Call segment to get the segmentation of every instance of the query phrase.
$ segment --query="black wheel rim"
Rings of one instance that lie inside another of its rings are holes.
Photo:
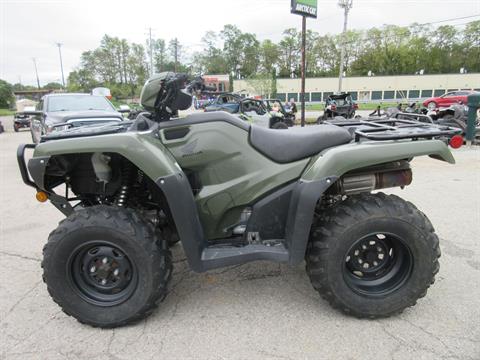
[[[102,241],[92,241],[82,245],[74,251],[68,262],[67,271],[70,280],[75,291],[86,301],[95,305],[104,306],[112,306],[117,305],[127,300],[136,288],[138,281],[137,271],[135,265],[122,249],[108,242]]]
[[[395,235],[387,233],[374,233],[358,239],[349,249],[344,259],[343,273],[345,281],[350,288],[359,294],[371,296],[378,296],[387,295],[397,290],[404,284],[411,274],[413,263],[413,258],[410,250],[403,240],[399,237]]]

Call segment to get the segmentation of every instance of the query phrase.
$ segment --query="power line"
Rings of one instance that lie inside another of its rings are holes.
[[[459,20],[467,19],[470,18],[479,17],[480,15],[480,14],[476,14],[476,15],[467,16],[454,18],[450,19],[443,20],[431,22],[419,24],[420,25],[428,25],[435,24],[452,21]]]

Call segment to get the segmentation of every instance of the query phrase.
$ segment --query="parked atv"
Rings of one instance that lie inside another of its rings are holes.
[[[421,113],[397,113],[392,116],[398,119],[407,119],[412,120],[444,126],[461,129],[463,134],[466,132],[468,119],[468,106],[458,103],[449,107],[436,110],[429,111],[425,114]],[[475,125],[475,133],[480,135],[480,120],[478,116]]]
[[[30,122],[31,120],[29,115],[27,115],[23,112],[16,112],[14,115],[14,119],[13,128],[15,132],[19,132],[20,129],[25,128],[30,128]],[[36,107],[27,107],[26,106],[25,111],[34,111]]]
[[[43,277],[52,298],[68,314],[89,325],[115,328],[147,317],[166,295],[172,272],[172,257],[169,246],[179,238],[191,269],[198,272],[259,260],[267,260],[296,266],[306,261],[306,270],[314,288],[333,306],[348,314],[362,318],[376,318],[397,314],[424,296],[439,269],[439,240],[429,219],[411,203],[396,196],[371,191],[387,188],[408,186],[412,181],[411,158],[425,155],[454,164],[454,159],[446,144],[434,137],[450,136],[454,145],[457,130],[412,122],[408,128],[394,123],[352,126],[320,125],[279,131],[253,125],[225,112],[199,113],[173,119],[171,115],[190,106],[192,94],[207,90],[199,78],[189,83],[185,75],[164,72],[149,78],[141,93],[141,104],[149,113],[141,113],[135,121],[68,129],[43,136],[40,144],[20,145],[17,155],[24,183],[35,188],[38,201],[49,201],[66,216],[50,235],[43,252]],[[24,154],[26,148],[34,148],[33,157],[25,165]],[[63,186],[66,194],[56,193]]]
[[[327,97],[325,104],[325,109],[323,115],[317,119],[317,123],[320,124],[325,120],[332,119],[338,116],[344,117],[345,119],[349,119],[354,118],[356,110],[358,109],[358,104],[355,103],[349,93],[343,93],[341,94],[333,94]]]

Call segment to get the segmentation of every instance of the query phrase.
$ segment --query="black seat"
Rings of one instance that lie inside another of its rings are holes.
[[[287,163],[310,157],[330,147],[348,143],[352,140],[352,135],[346,130],[340,127],[326,124],[303,127],[295,127],[287,129],[271,129],[253,125],[250,128],[250,142],[253,147],[261,153],[272,160],[279,163]]]

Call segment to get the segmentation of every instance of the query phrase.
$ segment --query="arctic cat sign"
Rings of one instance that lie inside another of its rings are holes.
[[[291,13],[298,14],[304,16],[310,17],[317,18],[317,0],[291,0]]]

